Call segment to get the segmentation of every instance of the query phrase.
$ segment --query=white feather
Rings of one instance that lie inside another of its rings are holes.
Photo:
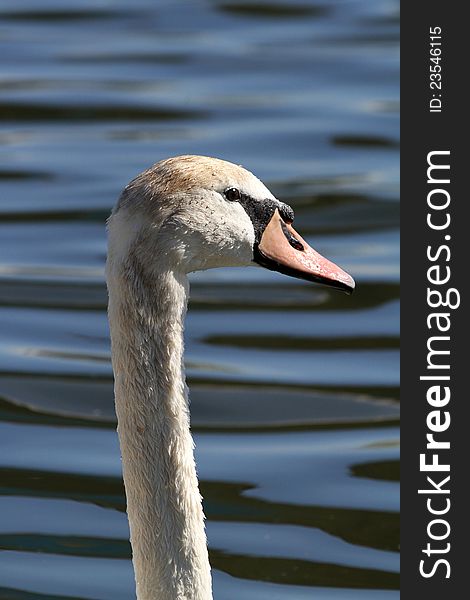
[[[108,244],[107,279],[116,407],[138,600],[208,600],[212,599],[211,580],[201,500],[198,487],[189,422],[188,397],[183,366],[183,331],[189,290],[186,274],[191,271],[214,267],[250,264],[253,256],[254,230],[250,219],[240,204],[227,201],[223,195],[225,189],[235,187],[259,200],[273,197],[267,188],[253,175],[240,167],[216,159],[186,156],[163,161],[140,175],[126,187],[108,223]]]

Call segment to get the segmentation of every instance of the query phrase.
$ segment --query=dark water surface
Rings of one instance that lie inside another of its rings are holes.
[[[312,245],[353,274],[359,287],[351,297],[256,268],[209,271],[192,276],[192,296],[187,325],[187,362],[199,475],[205,504],[216,600],[390,599],[398,597],[398,93],[398,2],[385,0],[264,1],[42,0],[3,0],[0,17],[0,600],[76,599],[117,600],[133,598],[134,588],[114,412],[103,270],[106,252],[104,222],[121,188],[140,170],[165,156],[188,153],[208,154],[245,164],[296,210],[296,226]]]

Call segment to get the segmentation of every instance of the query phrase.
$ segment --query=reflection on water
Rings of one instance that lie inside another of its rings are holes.
[[[204,499],[216,600],[281,599],[387,600],[398,596],[398,285],[397,110],[397,2],[345,0],[282,2],[271,0],[181,2],[61,0],[5,0],[1,6],[0,150],[0,598],[11,600],[119,600],[133,597],[133,581],[113,401],[103,268],[106,250],[104,222],[121,188],[140,170],[166,156],[189,153],[215,155],[248,166],[296,210],[297,227],[313,246],[352,273],[359,285],[352,298],[260,269],[224,269],[194,274],[187,328],[187,362],[198,467]]]

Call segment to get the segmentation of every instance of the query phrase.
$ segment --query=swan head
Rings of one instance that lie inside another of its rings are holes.
[[[223,266],[242,266],[257,263],[264,267],[296,277],[325,284],[349,292],[354,289],[354,281],[350,275],[312,249],[293,228],[294,212],[291,207],[277,199],[259,179],[246,169],[223,160],[200,156],[179,156],[160,161],[133,179],[124,189],[108,222],[109,247],[108,256],[108,269],[122,264],[132,256],[145,271],[156,275],[164,269],[171,269],[185,273]]]

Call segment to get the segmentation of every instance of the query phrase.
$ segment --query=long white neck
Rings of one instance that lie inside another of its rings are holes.
[[[157,277],[147,277],[132,260],[119,267],[108,268],[109,310],[118,430],[120,442],[138,600],[212,600],[211,581],[203,514],[193,454],[193,441],[190,433],[188,400],[183,361],[183,332],[189,287],[186,276],[169,271],[160,273]]]

